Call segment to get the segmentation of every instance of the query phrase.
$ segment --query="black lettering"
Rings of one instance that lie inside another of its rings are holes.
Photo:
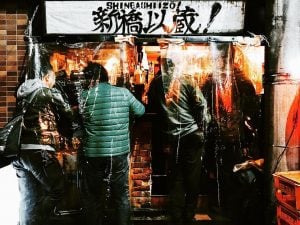
[[[136,9],[142,8],[141,7],[140,3],[141,4],[143,4],[138,2],[136,4]]]
[[[118,3],[112,2],[111,1],[112,7],[112,9],[119,9]]]
[[[206,28],[203,31],[203,33],[207,33],[208,32],[208,28],[210,27],[214,20],[217,15],[218,15],[222,8],[222,5],[219,3],[214,3],[212,7],[209,21],[207,24]]]
[[[100,7],[96,10],[98,11],[92,11],[93,21],[96,26],[96,27],[93,31],[99,30],[100,32],[104,32],[111,29],[111,24],[112,26],[111,20],[107,13],[107,9],[102,9],[104,8]]]
[[[177,16],[177,27],[175,33],[182,33],[184,28],[186,28],[184,32],[185,35],[188,31],[189,32],[193,34],[197,34],[198,33],[201,26],[201,24],[197,24],[195,25],[196,19],[199,15],[194,9],[188,6],[185,6],[185,9],[181,10],[179,10],[178,8],[176,18]],[[197,29],[192,28],[194,27],[193,25],[198,26],[195,28]]]
[[[163,23],[166,14],[166,10],[161,10],[161,13],[154,12],[152,11],[148,11],[148,23],[143,29],[144,32],[147,33],[151,33],[155,31],[161,27],[164,26]]]
[[[176,3],[174,2],[170,2],[169,7],[171,9],[175,9],[176,7]]]
[[[148,3],[150,2],[144,2],[144,8],[148,9],[146,8],[150,9],[153,9],[153,3],[152,2]]]
[[[120,4],[123,4],[121,8],[122,9],[129,8],[131,7],[131,3],[129,2],[125,2]],[[125,8],[123,8],[123,7],[124,7]]]
[[[178,11],[181,5],[181,1],[179,1],[177,7],[176,11],[177,10]]]
[[[162,9],[168,9],[168,2],[163,2],[163,6]]]
[[[107,10],[108,9],[112,9],[112,2],[107,2],[106,5]]]

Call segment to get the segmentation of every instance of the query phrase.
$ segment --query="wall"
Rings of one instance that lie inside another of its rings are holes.
[[[147,208],[151,207],[151,176],[152,172],[151,165],[151,129],[152,129],[150,121],[145,121],[141,120],[133,125],[132,134],[132,146],[130,162],[130,180],[129,178],[131,204],[133,208]]]
[[[0,127],[3,127],[7,121],[12,115],[15,105],[15,98],[14,96],[16,87],[18,84],[22,67],[23,60],[25,55],[26,47],[24,40],[24,30],[26,29],[27,19],[27,11],[20,9],[0,9]]]

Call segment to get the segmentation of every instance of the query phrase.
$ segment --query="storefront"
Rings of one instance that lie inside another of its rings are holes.
[[[233,194],[236,185],[245,185],[238,182],[237,174],[231,171],[234,165],[249,159],[258,159],[262,158],[261,145],[261,121],[262,113],[261,104],[263,92],[262,76],[264,72],[264,55],[263,36],[251,34],[244,37],[245,1],[227,1],[218,0],[212,1],[46,1],[35,10],[44,11],[45,27],[44,34],[38,37],[29,28],[28,41],[28,62],[26,79],[38,77],[40,66],[46,61],[50,62],[57,75],[57,82],[68,96],[73,107],[77,109],[79,102],[78,95],[85,81],[82,71],[89,61],[97,62],[104,66],[109,74],[109,82],[114,85],[128,88],[146,107],[146,115],[132,126],[132,145],[130,163],[130,190],[131,204],[134,209],[145,208],[164,208],[166,203],[169,147],[161,135],[160,117],[149,101],[149,89],[151,82],[161,69],[160,58],[171,59],[175,65],[174,74],[178,77],[187,75],[199,86],[207,100],[213,119],[211,125],[207,128],[205,177],[207,186],[202,190],[202,195],[211,197],[212,204],[218,207],[228,207],[232,198],[237,202],[246,197],[243,193]],[[80,188],[80,170],[77,159],[78,149],[61,149],[61,162],[71,183]],[[30,21],[35,24],[35,13]],[[250,176],[257,176],[252,171]],[[202,204],[200,196],[198,204]],[[241,205],[234,205],[237,209]]]

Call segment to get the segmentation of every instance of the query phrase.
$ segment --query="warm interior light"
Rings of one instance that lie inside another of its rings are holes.
[[[255,47],[257,46],[237,46],[236,48],[236,52],[234,62],[235,60],[235,66],[236,66],[242,71],[243,71],[250,80],[252,83],[255,89],[257,94],[262,94],[263,92],[262,78],[262,74],[264,74],[264,52],[265,50],[263,46]]]
[[[116,84],[117,80],[116,82],[118,71],[120,71],[120,60],[114,56],[113,56],[109,58],[106,62],[104,66],[108,72],[109,76],[109,80],[111,84]]]

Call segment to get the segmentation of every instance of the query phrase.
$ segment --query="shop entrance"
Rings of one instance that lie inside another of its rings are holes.
[[[150,142],[137,143],[147,135],[143,133],[136,142],[138,146],[149,145],[151,150],[151,158],[150,193],[142,193],[133,191],[133,199],[140,193],[139,197],[146,196],[152,196],[145,204],[145,198],[137,199],[136,207],[160,207],[165,206],[165,198],[168,194],[168,185],[169,159],[172,154],[169,141],[163,132],[163,121],[155,100],[151,99],[151,91],[160,91],[150,86],[154,78],[163,73],[160,63],[162,59],[171,59],[175,65],[174,76],[189,76],[199,87],[207,100],[212,118],[212,122],[206,130],[206,152],[204,156],[203,178],[203,184],[200,193],[204,196],[208,196],[210,203],[219,206],[226,207],[231,204],[232,190],[240,185],[236,183],[237,176],[233,171],[233,165],[249,160],[262,158],[261,148],[262,144],[261,127],[261,101],[263,94],[262,78],[264,62],[264,46],[243,45],[239,43],[222,41],[211,42],[195,41],[186,42],[181,39],[156,39],[156,45],[146,45],[140,46],[142,56],[132,81],[136,81],[136,73],[141,77],[146,70],[146,76],[142,100],[147,106],[148,117],[151,121],[148,126],[152,129],[148,134]],[[133,190],[147,190],[148,182],[133,182]],[[201,197],[198,202],[200,207],[207,203]],[[143,66],[146,56],[148,68]],[[138,186],[142,183],[146,186]]]
[[[109,76],[109,82],[113,85],[127,87],[146,107],[146,115],[132,125],[131,136],[131,154],[130,187],[131,203],[134,208],[161,208],[165,207],[168,190],[167,176],[169,169],[168,158],[170,154],[168,139],[163,133],[161,116],[152,100],[150,91],[152,82],[159,73],[164,73],[161,69],[161,59],[171,59],[175,65],[174,76],[188,76],[198,85],[208,102],[209,109],[213,119],[206,131],[206,144],[205,165],[203,169],[206,182],[201,191],[202,195],[210,195],[216,206],[227,204],[227,196],[233,174],[232,169],[235,164],[240,163],[248,159],[256,159],[261,157],[261,142],[260,138],[261,110],[260,104],[263,93],[262,79],[264,60],[264,47],[253,44],[255,38],[251,39],[249,43],[238,37],[216,39],[205,37],[163,39],[159,38],[137,38],[122,36],[109,41],[68,43],[62,42],[35,44],[34,53],[40,62],[31,63],[32,75],[39,76],[34,74],[35,68],[45,59],[49,59],[57,75],[57,82],[59,86],[67,95],[74,109],[77,113],[80,102],[78,94],[85,84],[85,79],[82,70],[90,60],[101,64],[107,69]],[[68,167],[72,177],[80,180],[80,167]]]

